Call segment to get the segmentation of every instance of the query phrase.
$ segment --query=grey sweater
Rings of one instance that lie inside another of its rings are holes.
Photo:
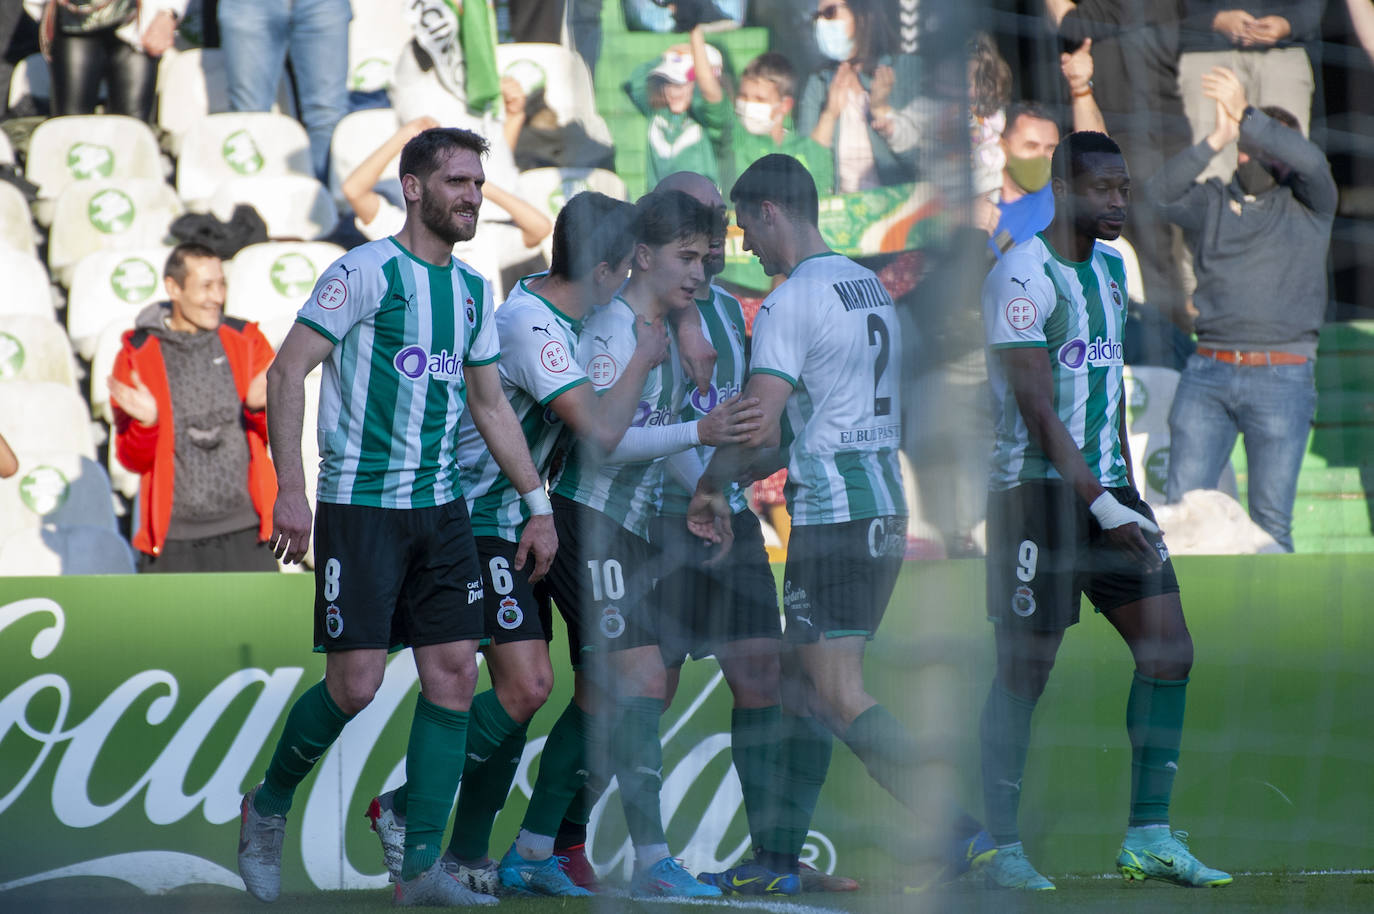
[[[1277,350],[1315,357],[1318,334],[1327,308],[1327,254],[1338,192],[1322,150],[1301,135],[1252,107],[1240,124],[1241,142],[1293,170],[1286,183],[1256,197],[1247,196],[1234,179],[1225,185],[1215,177],[1200,185],[1194,181],[1214,155],[1205,140],[1173,157],[1146,185],[1145,197],[1156,201],[1165,218],[1179,225],[1194,258],[1196,327],[1199,345],[1218,349]]]

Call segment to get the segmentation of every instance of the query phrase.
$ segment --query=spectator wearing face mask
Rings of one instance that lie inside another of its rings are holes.
[[[1023,102],[1011,106],[1007,113],[1007,125],[1000,139],[1005,158],[1000,190],[995,205],[1000,215],[988,243],[999,256],[1015,244],[1029,239],[1048,226],[1054,215],[1054,202],[1050,187],[1051,156],[1060,139],[1058,125],[1046,109],[1035,102]]]
[[[893,38],[896,33],[887,18],[882,0],[821,0],[814,18],[816,46],[831,65],[811,76],[802,93],[796,129],[831,151],[835,177],[833,192],[848,193],[914,180],[923,122],[919,99],[920,78],[918,58],[913,54],[894,54]],[[820,187],[823,194],[833,189]]]
[[[750,164],[768,153],[781,153],[795,157],[808,169],[822,194],[834,186],[831,152],[808,136],[797,133],[791,126],[791,117],[795,104],[795,73],[787,58],[775,51],[757,56],[742,72],[735,104],[737,124],[733,142],[735,174],[742,174]]]

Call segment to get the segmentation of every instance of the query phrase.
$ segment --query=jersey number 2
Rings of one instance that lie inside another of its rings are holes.
[[[878,397],[878,389],[889,361],[890,337],[888,329],[882,318],[874,313],[870,313],[867,320],[868,338],[870,346],[877,345],[878,349],[873,368],[874,386],[873,416],[888,416],[891,409],[891,397]]]

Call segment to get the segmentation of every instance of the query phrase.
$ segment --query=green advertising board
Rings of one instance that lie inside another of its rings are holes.
[[[239,798],[261,775],[290,702],[322,675],[322,657],[311,653],[311,578],[301,575],[0,579],[0,908],[7,889],[70,877],[101,876],[154,892],[197,883],[241,888],[234,868]],[[1177,560],[1197,652],[1174,807],[1175,825],[1192,831],[1210,863],[1239,871],[1365,868],[1374,847],[1374,733],[1369,709],[1374,706],[1374,624],[1363,597],[1374,585],[1374,566],[1357,556],[1266,556]],[[1108,871],[1126,818],[1130,756],[1123,715],[1131,675],[1129,654],[1106,622],[1085,610],[1083,624],[1070,632],[1039,711],[1021,807],[1024,838],[1045,873]],[[925,767],[953,772],[954,791],[977,813],[976,721],[991,671],[990,633],[984,620],[981,562],[908,563],[868,663],[869,689],[912,727],[929,753]],[[409,653],[396,654],[374,704],[352,722],[300,789],[288,824],[283,890],[384,887],[386,882],[377,844],[362,815],[372,795],[400,781],[417,677]],[[724,866],[747,851],[738,781],[729,765],[729,694],[713,662],[690,663],[664,723],[664,814],[672,849],[694,870]],[[838,747],[806,851],[817,867],[880,882],[897,878],[912,830],[910,818],[873,784],[848,750]],[[493,851],[500,853],[519,825],[546,731],[568,699],[571,679],[561,632],[554,646],[556,693],[535,720],[511,801],[496,823]],[[631,857],[613,789],[594,812],[588,848],[597,867],[622,874]]]

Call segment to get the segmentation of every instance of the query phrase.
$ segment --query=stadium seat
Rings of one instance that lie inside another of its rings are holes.
[[[0,164],[7,165],[14,165],[16,161],[14,150],[8,138],[4,133],[0,133]]]
[[[177,163],[176,192],[192,211],[206,211],[219,184],[234,178],[293,174],[313,176],[307,135],[301,124],[286,115],[267,112],[210,114],[194,122],[184,136]]]
[[[46,61],[40,53],[33,53],[17,63],[12,73],[8,90],[8,103],[11,110],[18,108],[25,99],[30,99],[35,101],[39,110],[47,111],[46,101],[51,97],[50,82]]]
[[[164,244],[167,238],[169,225],[183,210],[172,188],[158,179],[127,179],[119,181],[84,181],[70,185],[58,199],[48,246],[48,265],[53,276],[63,287],[69,287],[74,266],[85,256],[96,251],[146,248]]]
[[[42,263],[32,254],[0,247],[0,274],[6,287],[4,296],[0,296],[0,315],[27,314],[53,319],[55,314],[54,300],[47,272]]]
[[[166,298],[161,276],[170,248],[164,246],[130,250],[100,251],[84,256],[73,269],[67,304],[67,330],[77,353],[88,362],[93,356],[100,333],[112,321],[122,321],[131,326],[138,312],[148,304]]]
[[[31,211],[27,200],[18,188],[7,182],[0,182],[0,249],[15,250],[31,256],[37,256],[36,235]]]
[[[157,124],[170,135],[173,154],[179,157],[186,133],[209,114],[230,113],[227,85],[227,74],[222,50],[215,48],[195,48],[182,51],[169,51],[161,57],[157,78]],[[278,99],[272,111],[293,111],[288,84],[284,75],[278,89]]]
[[[54,382],[17,380],[0,384],[0,428],[14,452],[22,459],[25,453],[62,451],[74,453],[94,459],[96,454],[91,434],[89,413],[84,402],[74,388]]]
[[[14,381],[47,381],[64,385],[77,390],[76,367],[69,340],[64,329],[53,317],[28,314],[0,315],[0,383]]]
[[[49,527],[94,526],[116,531],[117,523],[113,505],[110,481],[104,469],[91,458],[73,453],[36,451],[18,455],[20,468],[15,475],[0,482],[0,538],[16,530]]]
[[[342,247],[327,242],[270,242],[244,247],[227,266],[228,299],[225,310],[227,314],[244,319],[263,322],[295,314],[306,299],[320,274],[345,251]]]
[[[404,9],[408,4],[398,0],[352,0],[353,15],[349,27],[348,87],[350,91],[368,93],[391,88],[393,70],[399,53],[412,38],[413,34]]]
[[[392,108],[375,108],[357,111],[347,115],[336,125],[331,141],[329,185],[338,208],[343,211],[348,205],[342,193],[342,184],[349,174],[375,149],[396,132],[399,126],[398,117]],[[399,155],[383,170],[383,176],[376,189],[391,200],[401,201],[401,192],[398,174],[399,160]]]
[[[218,218],[227,223],[232,217],[235,206],[242,203],[253,206],[266,223],[268,235],[272,239],[309,241],[328,236],[338,224],[338,210],[326,188],[313,177],[301,175],[274,175],[234,178],[220,183],[210,201],[210,211]]]
[[[626,184],[614,173],[605,169],[539,168],[519,173],[517,196],[543,209],[554,220],[567,199],[584,190],[594,190],[620,200],[627,199]],[[551,261],[552,249],[552,232],[542,243],[545,256]]]
[[[71,527],[22,530],[10,534],[0,545],[0,576],[51,576],[81,574],[132,574],[135,570],[133,549],[117,532],[97,526],[75,526]]]
[[[614,144],[608,125],[597,110],[592,77],[581,57],[573,51],[560,45],[540,43],[508,43],[497,45],[497,65],[502,75],[514,77],[528,92],[542,85],[545,104],[556,116],[561,127],[575,120],[584,128],[589,138],[610,147]]]
[[[34,213],[40,225],[51,225],[55,201],[67,187],[76,182],[99,179],[119,180],[133,178],[163,179],[162,162],[156,139],[148,125],[134,118],[120,115],[80,115],[49,118],[36,126],[31,137],[26,160],[26,178],[39,187]]]

